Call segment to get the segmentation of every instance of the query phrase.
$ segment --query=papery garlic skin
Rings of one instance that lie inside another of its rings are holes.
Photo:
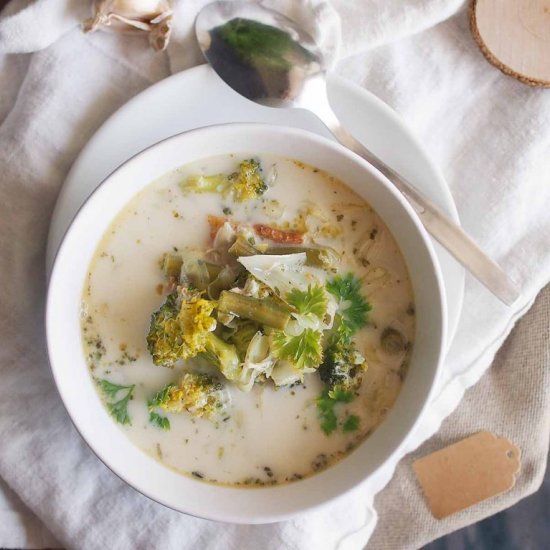
[[[83,22],[82,25],[84,32],[92,32],[100,28],[104,30],[112,30],[118,32],[147,32],[149,36],[149,42],[154,50],[161,51],[167,48],[170,36],[173,13],[171,0],[95,0],[93,7],[93,17]]]

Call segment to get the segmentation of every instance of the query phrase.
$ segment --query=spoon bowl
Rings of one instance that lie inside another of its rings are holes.
[[[234,90],[250,100],[274,107],[291,105],[300,100],[307,80],[324,75],[325,65],[322,53],[312,37],[292,21],[281,14],[254,3],[242,1],[219,1],[207,5],[198,15],[195,26],[198,43],[206,59],[220,77]]]

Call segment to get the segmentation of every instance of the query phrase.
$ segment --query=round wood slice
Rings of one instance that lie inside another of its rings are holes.
[[[533,86],[550,87],[550,0],[472,0],[470,6],[470,22],[472,33],[482,52],[489,61],[506,74],[515,78],[526,84]]]

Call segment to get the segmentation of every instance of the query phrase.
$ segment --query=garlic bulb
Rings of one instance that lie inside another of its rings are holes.
[[[163,50],[167,47],[170,36],[172,18],[173,14],[171,0],[94,0],[93,16],[82,24],[84,32],[92,32],[100,28],[121,32],[147,32],[149,36],[149,42],[154,50]]]

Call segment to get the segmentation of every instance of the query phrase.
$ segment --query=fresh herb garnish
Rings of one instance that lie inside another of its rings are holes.
[[[338,331],[341,337],[348,339],[356,332],[366,325],[368,312],[372,309],[371,306],[361,293],[361,281],[350,272],[344,276],[337,276],[326,283],[327,290],[337,298],[339,302],[339,307],[338,311],[339,321]]]
[[[286,300],[289,304],[295,308],[297,313],[301,315],[310,316],[312,315],[322,319],[325,314],[327,307],[327,297],[323,288],[319,285],[309,285],[307,291],[302,291],[296,288],[292,289],[287,295]]]
[[[147,403],[149,413],[149,422],[166,431],[170,429],[170,422],[168,418],[156,412],[155,409],[165,404],[169,399],[169,393],[171,388],[176,385],[172,383],[168,383],[150,400]]]
[[[170,422],[168,418],[159,414],[155,411],[151,411],[149,417],[149,421],[153,424],[162,429],[166,431],[170,429]]]
[[[125,391],[125,395],[117,401],[112,401],[106,403],[109,412],[117,422],[124,425],[127,424],[131,424],[131,420],[129,416],[127,408],[129,402],[132,398],[135,385],[125,386],[115,384],[105,379],[101,379],[99,382],[100,387],[107,398],[114,400],[116,399],[120,392]]]
[[[151,410],[161,406],[167,402],[169,398],[169,393],[171,388],[176,385],[173,383],[168,383],[160,390],[156,394],[153,399],[149,400],[147,404],[150,411]]]
[[[298,336],[291,336],[282,331],[273,331],[271,335],[272,350],[275,356],[280,359],[284,359],[290,361],[296,368],[301,369],[305,367],[316,367],[322,362],[322,347],[321,343],[322,337],[322,332],[311,329],[304,329]]]
[[[317,407],[319,419],[321,424],[321,428],[326,435],[330,435],[337,427],[337,417],[334,411],[335,402],[330,398],[325,391],[317,400]]]
[[[348,403],[353,400],[353,396],[352,392],[337,388],[330,392],[325,390],[316,401],[319,419],[321,424],[321,428],[326,435],[330,435],[337,427],[337,416],[334,410],[335,405],[338,403]]]
[[[358,416],[354,415],[349,415],[346,419],[343,425],[343,432],[348,433],[354,431],[355,431],[359,428],[360,420]]]
[[[333,401],[337,402],[346,403],[350,403],[353,399],[353,392],[343,389],[339,387],[336,387],[332,390],[328,391],[328,395]]]

